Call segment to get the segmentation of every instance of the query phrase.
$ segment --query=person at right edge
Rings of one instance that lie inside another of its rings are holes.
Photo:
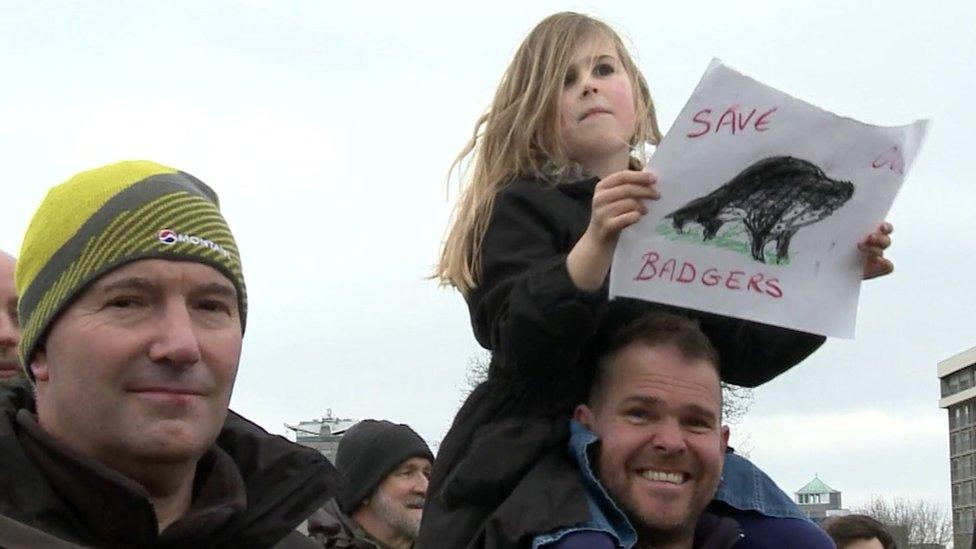
[[[608,307],[606,281],[618,235],[647,212],[647,202],[659,198],[655,174],[643,171],[645,145],[661,141],[649,87],[617,34],[606,24],[583,14],[557,12],[537,25],[519,47],[496,92],[492,105],[477,121],[474,133],[454,164],[470,159],[469,174],[434,276],[459,290],[468,304],[475,337],[492,355],[488,376],[467,398],[441,445],[432,473],[417,547],[422,549],[475,547],[498,548],[527,546],[534,534],[590,518],[580,485],[552,485],[528,474],[566,445],[573,406],[586,398],[581,392],[588,383],[578,365],[582,351]],[[748,321],[644,302],[640,306],[694,318],[719,352],[723,382],[750,387],[758,386],[802,361],[825,341],[824,337]],[[714,505],[733,513],[805,521],[793,502],[752,463],[729,453]],[[891,225],[885,222],[858,246],[864,255],[864,279],[889,274],[894,266],[882,253],[890,244]]]

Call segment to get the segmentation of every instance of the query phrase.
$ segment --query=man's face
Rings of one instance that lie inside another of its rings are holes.
[[[150,460],[157,464],[197,459],[212,445],[225,419],[240,356],[242,337],[235,286],[223,275],[209,266],[197,263],[147,259],[127,264],[99,278],[59,316],[30,364],[37,381],[38,420],[48,432],[77,451],[123,471],[132,464]]]
[[[663,540],[679,540],[692,535],[699,516],[714,495],[721,476],[723,460],[729,433],[728,428],[720,425],[720,390],[718,374],[709,362],[685,359],[673,345],[651,346],[635,342],[607,359],[603,390],[592,404],[577,407],[575,416],[601,439],[596,465],[599,478],[615,502],[623,509],[639,532]]]
[[[20,367],[17,355],[17,347],[20,336],[18,323],[17,300],[14,278],[15,259],[0,250],[0,385],[12,382],[23,375],[23,371]]]
[[[415,457],[403,462],[381,482],[374,494],[370,497],[369,506],[381,521],[387,524],[393,533],[409,539],[415,539],[419,531],[432,463],[427,458]]]

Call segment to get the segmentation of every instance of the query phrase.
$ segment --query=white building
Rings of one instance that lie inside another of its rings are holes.
[[[850,512],[842,508],[840,491],[835,490],[827,485],[816,475],[813,479],[795,493],[797,503],[801,510],[812,520],[819,522],[830,516],[846,515]]]
[[[334,464],[336,451],[340,440],[345,431],[356,424],[359,420],[334,417],[331,409],[328,409],[325,416],[319,419],[300,422],[296,425],[284,425],[295,434],[295,442],[302,445],[316,449],[328,458]]]
[[[976,419],[976,346],[939,362],[937,367],[941,388],[939,406],[947,410],[950,447],[950,474],[952,501],[954,547],[969,547],[972,541],[974,528],[974,510],[976,503],[974,496],[974,485],[976,481]]]

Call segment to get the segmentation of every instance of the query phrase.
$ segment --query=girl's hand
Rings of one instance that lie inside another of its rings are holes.
[[[595,186],[590,223],[585,233],[570,252],[567,258],[567,270],[575,285],[584,291],[596,291],[601,287],[609,271],[615,246],[621,230],[637,222],[647,211],[644,200],[657,200],[660,196],[655,186],[657,176],[650,172],[622,171],[609,175]]]
[[[883,256],[884,252],[892,243],[890,235],[893,231],[893,225],[886,221],[881,223],[878,229],[872,233],[862,242],[858,244],[858,248],[865,255],[865,259],[863,273],[863,279],[866,280],[890,274],[894,270],[894,266],[892,262]]]
[[[660,196],[654,185],[657,181],[655,173],[640,171],[621,171],[610,175],[598,182],[595,188],[590,222],[587,232],[595,241],[613,248],[622,229],[635,223],[648,212],[643,202],[647,200],[657,200]]]

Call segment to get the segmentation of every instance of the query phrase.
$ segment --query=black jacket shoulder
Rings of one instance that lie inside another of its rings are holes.
[[[294,529],[335,493],[338,485],[337,473],[326,458],[316,451],[271,434],[233,412],[229,412],[216,444],[233,459],[241,473],[247,494],[247,508],[222,528],[210,542],[210,547],[289,547],[316,546],[309,538],[294,536]],[[49,485],[43,474],[25,452],[18,439],[15,416],[20,408],[34,411],[33,394],[26,381],[22,386],[0,388],[0,455],[4,458],[0,471],[0,517],[42,531],[63,541],[83,545],[93,545],[91,534],[75,513]]]

